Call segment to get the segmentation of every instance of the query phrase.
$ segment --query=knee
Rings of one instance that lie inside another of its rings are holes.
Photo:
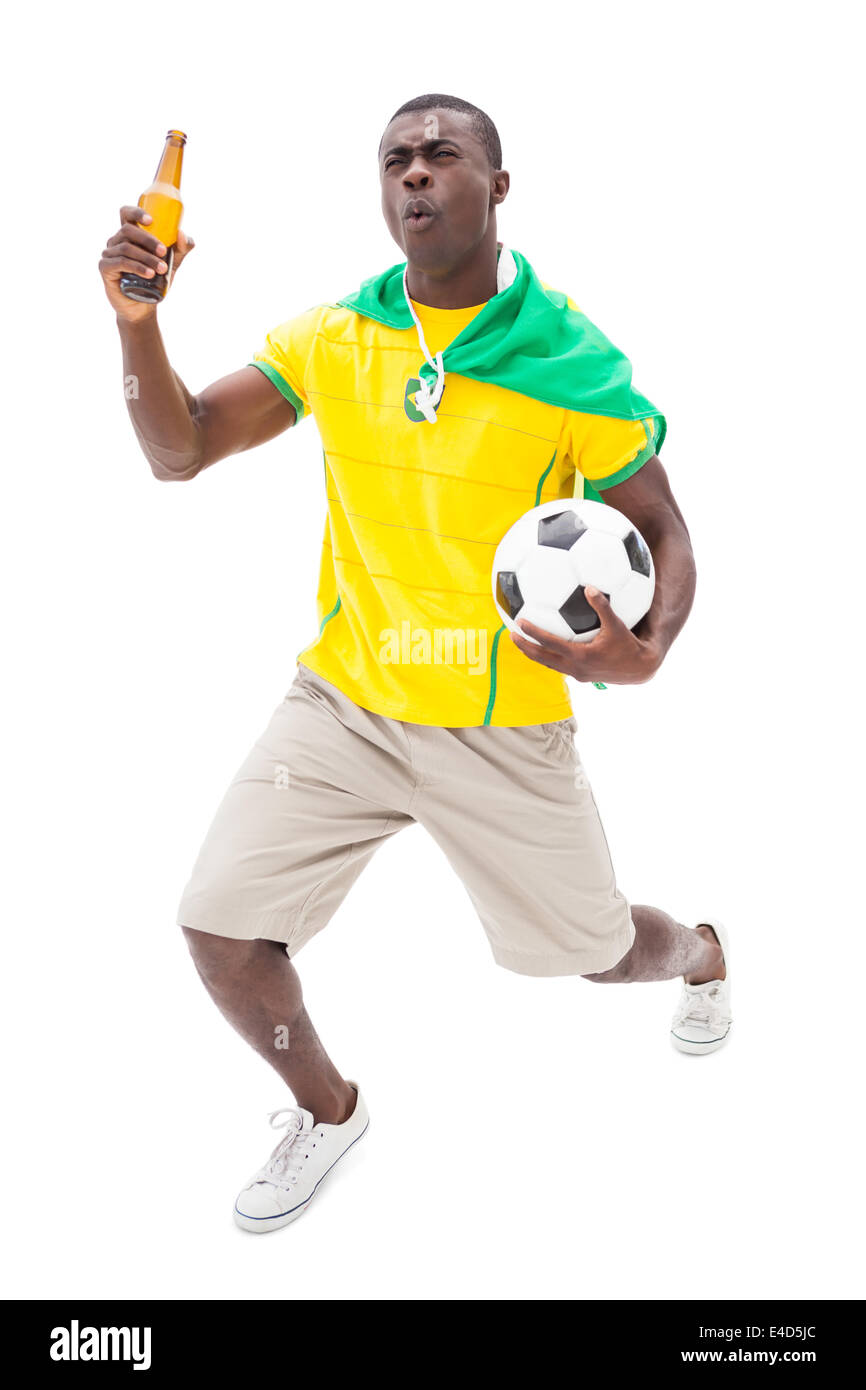
[[[210,933],[182,926],[182,930],[195,966],[202,979],[212,988],[217,988],[226,983],[236,980],[277,952],[285,952],[282,943],[262,939],[244,940],[223,937]]]

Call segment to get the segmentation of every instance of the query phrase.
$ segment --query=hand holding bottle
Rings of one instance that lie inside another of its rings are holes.
[[[150,230],[153,215],[143,212],[139,205],[126,205],[120,208],[121,227],[108,241],[98,264],[108,299],[120,318],[133,323],[155,315],[159,299],[146,303],[131,299],[120,289],[121,276],[132,274],[145,280],[151,280],[168,272],[168,248]],[[196,243],[179,228],[172,258],[172,280],[181,262]]]
[[[182,131],[171,129],[168,133],[154,180],[141,196],[137,206],[121,208],[121,229],[107,244],[99,265],[109,299],[123,320],[135,322],[147,317],[164,297],[176,269],[193,244],[180,230],[183,207],[180,191],[183,158],[187,137]],[[146,306],[146,313],[130,310],[122,299]]]

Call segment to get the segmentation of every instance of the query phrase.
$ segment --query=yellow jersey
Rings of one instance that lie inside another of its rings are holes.
[[[564,409],[496,385],[449,373],[434,425],[422,417],[410,400],[419,386],[418,370],[424,359],[416,331],[402,331],[335,304],[319,304],[273,329],[251,361],[295,407],[297,420],[315,417],[323,448],[327,506],[317,592],[318,634],[296,657],[366,710],[403,721],[448,727],[527,725],[565,719],[573,713],[566,677],[526,657],[513,643],[493,602],[491,573],[495,549],[508,528],[529,509],[554,498],[593,497],[630,476],[654,454],[658,419],[625,420]],[[412,301],[431,355],[445,349],[484,307],[435,308]]]

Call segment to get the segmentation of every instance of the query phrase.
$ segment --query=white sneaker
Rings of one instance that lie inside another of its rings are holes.
[[[674,1046],[683,1052],[701,1055],[716,1050],[726,1042],[731,1026],[730,955],[728,934],[723,924],[713,917],[701,917],[694,925],[709,925],[715,933],[722,948],[726,974],[725,980],[714,980],[699,984],[688,984],[683,981],[680,1003],[673,1017],[670,1037]]]
[[[253,1176],[239,1194],[234,1209],[234,1220],[245,1230],[262,1233],[284,1226],[303,1214],[326,1175],[366,1131],[369,1121],[366,1105],[356,1082],[347,1081],[358,1094],[353,1114],[342,1124],[315,1123],[312,1113],[302,1107],[285,1107],[270,1114],[271,1128],[286,1130],[286,1134],[274,1150],[266,1164]]]

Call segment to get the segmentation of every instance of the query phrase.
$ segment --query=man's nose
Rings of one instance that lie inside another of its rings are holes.
[[[418,164],[412,163],[404,177],[404,181],[409,187],[414,188],[420,184],[425,186],[429,183],[430,175],[426,168],[423,164]]]

